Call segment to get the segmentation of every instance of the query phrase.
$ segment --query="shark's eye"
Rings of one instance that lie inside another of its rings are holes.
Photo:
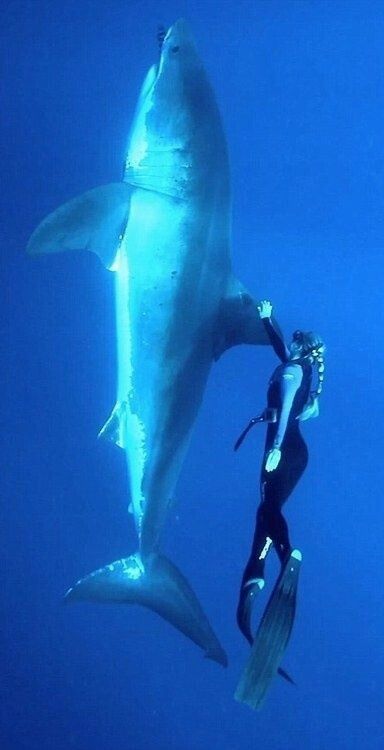
[[[180,47],[179,46],[175,46],[171,48],[171,50],[173,53],[177,53],[179,51]]]

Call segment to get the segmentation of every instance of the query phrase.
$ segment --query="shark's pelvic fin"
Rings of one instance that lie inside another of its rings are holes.
[[[124,421],[122,418],[124,415],[126,408],[126,401],[122,402],[117,402],[110,416],[100,431],[98,437],[108,440],[114,443],[120,448],[124,448],[125,444],[123,428]]]
[[[45,218],[33,233],[28,244],[27,251],[33,255],[45,253],[54,253],[69,250],[86,250],[96,253],[107,268],[111,267],[115,258],[123,234],[127,223],[132,189],[127,183],[114,183],[92,189],[61,206]]]
[[[222,301],[219,312],[217,328],[217,333],[214,344],[214,360],[219,359],[223,352],[233,346],[240,344],[253,344],[266,345],[270,342],[258,312],[257,307],[258,302],[253,298],[240,282],[234,279],[231,284],[228,294]]]
[[[99,569],[77,582],[67,593],[65,598],[67,602],[81,601],[108,602],[140,604],[149,608],[161,616],[203,649],[206,657],[216,661],[223,666],[227,666],[227,657],[212,629],[208,620],[194,592],[186,579],[174,564],[162,555],[151,553],[143,564],[139,553],[119,560]]]

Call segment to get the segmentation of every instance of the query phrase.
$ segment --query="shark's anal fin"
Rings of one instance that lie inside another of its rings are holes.
[[[223,352],[232,347],[239,344],[268,345],[270,342],[257,308],[258,303],[237,280],[233,280],[228,293],[222,300],[219,311],[213,354],[215,360],[219,359]],[[275,321],[274,326],[279,330]]]
[[[206,657],[216,661],[223,666],[227,666],[227,657],[211,627],[209,622],[196,596],[187,580],[173,563],[163,555],[153,553],[147,557],[144,564],[138,553],[116,561],[94,572],[77,582],[67,593],[65,599],[68,602],[80,601],[111,602],[142,605],[154,611],[170,623],[204,650]]]
[[[47,216],[36,229],[29,240],[27,251],[32,255],[78,250],[84,250],[96,253],[107,268],[111,267],[115,258],[127,223],[132,189],[127,183],[113,183],[90,190],[66,203]]]

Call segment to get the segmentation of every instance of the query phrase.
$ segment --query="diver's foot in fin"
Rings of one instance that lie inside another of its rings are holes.
[[[251,619],[254,600],[258,593],[264,588],[265,582],[263,578],[253,578],[249,580],[241,587],[240,598],[237,610],[237,623],[240,630],[251,646],[253,643],[253,636],[251,632]]]
[[[281,572],[268,603],[256,634],[250,656],[235,692],[235,698],[239,701],[247,704],[254,709],[260,708],[272,681],[278,671],[291,634],[295,615],[297,586],[302,556],[300,550],[294,549]]]

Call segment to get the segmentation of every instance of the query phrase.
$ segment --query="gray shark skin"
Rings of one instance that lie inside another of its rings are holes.
[[[253,300],[232,274],[229,253],[231,208],[230,179],[226,142],[215,98],[185,21],[178,21],[169,29],[162,47],[160,61],[148,73],[141,92],[129,140],[123,182],[93,189],[52,212],[33,233],[27,249],[32,254],[82,249],[96,252],[115,277],[116,327],[118,362],[116,406],[99,435],[111,439],[126,452],[131,504],[138,537],[138,552],[82,578],[67,594],[67,600],[114,601],[145,604],[170,622],[205,650],[206,655],[224,665],[227,659],[190,585],[173,564],[159,553],[160,536],[202,399],[211,365],[228,347],[239,343],[268,344]]]

